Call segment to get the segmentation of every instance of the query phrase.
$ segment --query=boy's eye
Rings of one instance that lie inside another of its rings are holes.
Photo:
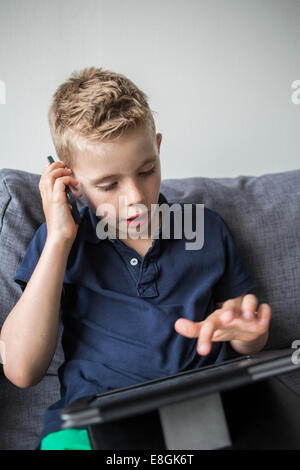
[[[114,183],[108,186],[104,187],[102,187],[98,186],[97,189],[99,189],[103,191],[108,191],[113,189],[117,183]],[[155,167],[153,167],[153,168],[145,172],[141,172],[140,175],[145,176],[147,176],[151,174],[155,171]]]
[[[114,188],[112,187],[114,187],[116,183],[114,183],[106,187],[98,187],[96,188],[104,191],[108,191],[112,189]]]

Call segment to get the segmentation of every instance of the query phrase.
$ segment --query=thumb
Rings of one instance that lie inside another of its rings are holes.
[[[201,326],[200,323],[202,322],[197,322],[197,323],[185,318],[180,318],[175,322],[174,327],[176,331],[184,336],[191,338],[198,337],[199,335],[200,330]]]

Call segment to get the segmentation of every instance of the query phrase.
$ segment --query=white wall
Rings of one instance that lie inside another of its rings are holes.
[[[299,168],[300,106],[292,103],[292,82],[300,78],[300,0],[84,0],[0,0],[0,79],[2,83],[0,98],[0,143],[1,167],[18,169],[41,173],[46,164],[46,155],[54,152],[47,123],[47,113],[52,95],[59,84],[70,76],[73,70],[89,66],[100,66],[126,75],[148,94],[151,108],[158,112],[155,116],[158,131],[164,135],[161,148],[162,178],[236,176],[242,174],[255,175],[284,171]]]

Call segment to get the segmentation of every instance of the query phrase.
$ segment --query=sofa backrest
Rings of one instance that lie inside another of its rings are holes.
[[[269,339],[265,349],[274,349],[291,346],[292,341],[300,337],[300,180],[300,170],[263,175],[258,177],[248,176],[240,176],[233,178],[213,178],[197,177],[162,180],[161,191],[170,202],[201,203],[220,214],[228,225],[241,255],[253,278],[256,286],[255,293],[261,303],[265,302],[271,305],[273,314],[271,322]],[[1,276],[0,295],[0,327],[22,293],[21,288],[13,280],[14,275],[28,245],[38,227],[45,220],[38,186],[40,175],[17,170],[1,169],[0,174],[0,269]],[[63,360],[63,352],[60,343],[47,373],[56,373],[57,368]]]
[[[290,346],[295,339],[300,339],[300,169],[281,173],[263,175],[258,177],[244,176],[233,178],[207,178],[199,177],[162,180],[161,191],[170,202],[201,203],[220,214],[230,228],[237,246],[255,282],[255,291],[260,303],[266,302],[271,305],[273,314],[271,322],[269,339],[265,349],[278,349]],[[45,221],[38,186],[40,175],[17,170],[3,169],[0,174],[0,327],[22,293],[21,288],[13,280],[14,275],[28,245],[39,225]],[[35,386],[25,390],[16,387],[0,374],[0,396],[2,405],[0,416],[0,449],[33,449],[37,443],[43,424],[43,413],[49,406],[59,399],[59,383],[56,370],[63,361],[63,352],[59,341],[55,355],[43,380]],[[296,382],[293,375],[292,381],[300,389],[298,375]]]
[[[300,338],[300,169],[280,173],[266,174],[257,177],[243,175],[233,178],[212,178],[198,177],[164,180],[161,185],[162,191],[170,201],[201,203],[220,214],[229,227],[242,257],[255,283],[255,293],[260,303],[269,303],[272,309],[272,316],[269,333],[269,339],[264,349],[276,349],[291,347],[293,341]]]

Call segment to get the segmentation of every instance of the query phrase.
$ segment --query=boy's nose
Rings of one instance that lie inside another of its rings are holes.
[[[141,210],[135,210],[135,206],[137,206],[140,204],[144,204],[145,202],[144,195],[141,189],[136,185],[138,184],[131,184],[129,188],[127,194],[126,192],[127,204],[128,204],[129,214],[138,212]]]

